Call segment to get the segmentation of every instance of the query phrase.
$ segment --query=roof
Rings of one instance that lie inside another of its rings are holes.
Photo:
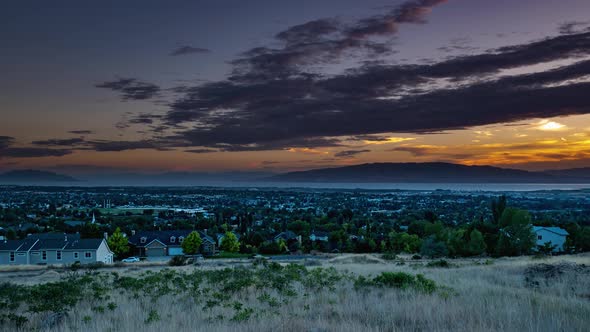
[[[35,242],[35,243],[31,249],[36,251],[41,250],[52,250],[50,249],[58,250],[62,250],[66,246],[68,242],[63,238],[61,239],[41,239]]]
[[[24,240],[9,240],[5,241],[0,241],[0,251],[16,251],[24,242]]]
[[[57,240],[61,240],[70,239],[68,240],[80,239],[80,234],[55,233],[38,233],[36,234],[32,234],[28,236],[27,235],[27,239],[37,239],[48,240],[52,239]]]
[[[165,245],[170,246],[179,245],[178,238],[182,236],[182,237],[186,238],[194,230],[169,230],[167,231],[141,231],[130,237],[128,241],[132,244],[141,247],[146,245],[157,239],[159,241]],[[202,239],[203,241],[207,241],[214,244],[215,242],[212,238],[201,231],[197,231]],[[170,241],[171,237],[175,237],[177,240],[173,243]],[[140,241],[143,236],[147,240],[143,243]]]
[[[98,249],[104,240],[105,239],[78,239],[68,243],[67,247],[63,250],[94,250]]]
[[[76,221],[73,220],[69,221],[65,221],[64,224],[68,226],[73,227],[82,226],[86,224],[86,222],[84,221]]]
[[[216,237],[218,241],[225,237],[226,233],[220,233],[216,234]],[[237,234],[233,232],[230,233],[233,233],[235,235],[238,240],[239,240],[241,236],[239,235],[241,234]]]
[[[558,235],[565,236],[569,235],[569,234],[566,230],[559,227],[551,227],[537,226],[533,226],[534,233],[539,231],[544,230],[554,233]]]
[[[328,232],[320,231],[313,231],[312,230],[311,235],[313,235],[317,237],[328,237],[329,235],[329,233]]]
[[[274,237],[275,240],[280,239],[287,240],[296,239],[297,237],[297,236],[294,232],[290,231],[286,231],[278,234]]]
[[[71,234],[67,235],[67,239],[64,234],[56,233],[47,233],[43,234],[38,234],[32,235],[22,240],[14,240],[0,241],[0,251],[11,251],[24,252],[32,250],[36,251],[47,250],[95,250],[99,248],[104,239],[80,239],[79,235]]]

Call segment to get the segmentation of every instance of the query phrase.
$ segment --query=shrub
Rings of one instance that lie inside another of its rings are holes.
[[[171,266],[183,266],[187,265],[187,258],[184,256],[173,256],[170,260],[168,264]]]
[[[432,280],[425,278],[421,273],[415,276],[404,272],[383,272],[371,280],[363,276],[359,276],[354,282],[355,289],[370,286],[395,288],[404,289],[413,289],[427,293],[433,293],[437,288],[436,283]]]
[[[382,259],[387,260],[394,260],[398,258],[396,254],[392,252],[385,252],[381,257]]]
[[[150,323],[159,321],[161,318],[157,311],[155,310],[150,310],[150,313],[149,311],[148,316],[145,321],[146,324],[150,324]]]
[[[439,259],[441,260],[436,260],[428,263],[426,266],[429,267],[436,267],[447,268],[451,267],[451,264],[447,261],[443,259]]]

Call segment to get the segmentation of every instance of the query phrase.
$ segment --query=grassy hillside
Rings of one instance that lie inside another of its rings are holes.
[[[348,255],[321,261],[307,261],[305,265],[268,263],[255,265],[242,261],[238,263],[210,261],[199,267],[189,266],[175,268],[159,267],[121,267],[88,272],[55,270],[0,272],[0,282],[11,282],[0,287],[0,312],[4,318],[1,330],[30,330],[36,327],[51,331],[292,331],[440,331],[444,330],[463,331],[585,331],[590,323],[590,256],[567,256],[538,260],[527,257],[494,260],[476,259],[450,260],[447,267],[437,262],[410,259],[389,261],[371,255]]]

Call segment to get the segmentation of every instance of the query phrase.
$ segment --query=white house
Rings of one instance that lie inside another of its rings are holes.
[[[553,227],[533,226],[533,230],[536,236],[537,245],[541,246],[548,242],[557,247],[552,252],[563,252],[566,239],[569,234],[566,230],[558,227]]]

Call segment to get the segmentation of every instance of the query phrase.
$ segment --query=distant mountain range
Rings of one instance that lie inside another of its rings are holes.
[[[436,162],[432,163],[375,163],[333,168],[320,169],[287,173],[270,177],[268,181],[285,182],[322,182],[331,183],[335,182],[364,183],[382,182],[387,183],[590,183],[590,169],[576,169],[545,172],[536,172],[487,166],[470,166],[448,163]]]
[[[0,174],[0,183],[7,184],[35,184],[58,183],[69,183],[78,182],[78,180],[72,177],[65,175],[59,174],[52,172],[43,171],[35,170],[15,170]]]
[[[47,185],[72,185],[95,186],[111,185],[118,186],[223,186],[227,185],[248,186],[263,182],[267,184],[274,182],[283,183],[439,183],[590,183],[590,168],[581,168],[536,172],[488,166],[469,166],[449,163],[436,162],[432,163],[376,163],[330,168],[275,174],[264,172],[227,172],[217,173],[195,172],[174,172],[150,174],[127,172],[110,172],[86,174],[79,174],[74,177],[53,172],[36,170],[16,170],[0,174],[0,184]]]

